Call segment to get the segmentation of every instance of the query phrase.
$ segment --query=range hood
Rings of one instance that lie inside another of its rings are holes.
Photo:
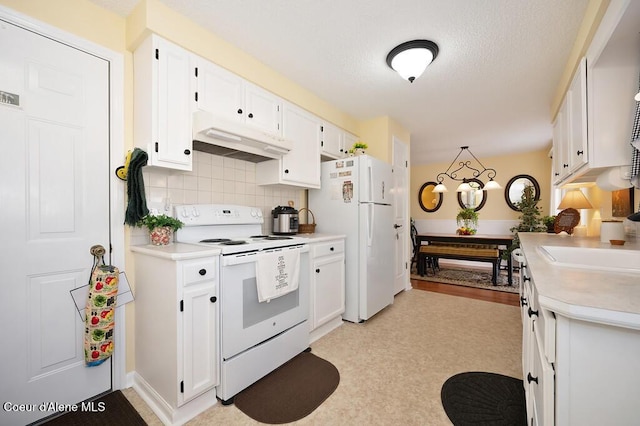
[[[223,119],[205,111],[196,111],[193,116],[193,132],[194,150],[201,151],[257,163],[268,160],[277,159],[291,150],[294,142],[279,138],[241,123]]]

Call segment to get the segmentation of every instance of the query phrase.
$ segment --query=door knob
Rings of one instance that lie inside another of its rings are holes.
[[[402,227],[403,225],[394,224],[394,229],[397,229]]]

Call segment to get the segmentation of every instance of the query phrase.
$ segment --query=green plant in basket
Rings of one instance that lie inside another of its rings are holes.
[[[473,208],[463,208],[465,209],[460,209],[456,217],[456,221],[458,226],[456,233],[460,235],[472,235],[477,232],[476,228],[478,224],[478,215],[477,211]]]
[[[156,228],[161,227],[168,227],[175,231],[183,227],[183,222],[173,217],[164,214],[160,215],[153,215],[149,214],[140,220],[137,224],[137,226],[142,227],[146,227],[150,231]]]

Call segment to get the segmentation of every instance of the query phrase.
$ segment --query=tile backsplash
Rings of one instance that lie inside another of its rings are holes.
[[[271,210],[277,205],[287,205],[289,200],[294,201],[295,207],[300,208],[306,204],[306,190],[285,187],[261,186],[256,183],[255,163],[228,158],[198,151],[194,151],[192,172],[165,171],[161,169],[143,170],[147,203],[149,208],[168,214],[166,207],[175,204],[208,204],[227,204],[244,205],[261,208],[264,216],[263,233],[271,233],[272,225],[269,219]],[[145,231],[135,227],[132,233],[132,244],[144,244],[148,242],[148,237]]]

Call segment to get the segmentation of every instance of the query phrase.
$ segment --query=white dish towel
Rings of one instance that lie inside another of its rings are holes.
[[[261,303],[284,295],[297,289],[299,284],[300,262],[300,248],[294,249],[285,249],[272,252],[262,253],[257,256],[256,263],[256,277],[258,300]]]

